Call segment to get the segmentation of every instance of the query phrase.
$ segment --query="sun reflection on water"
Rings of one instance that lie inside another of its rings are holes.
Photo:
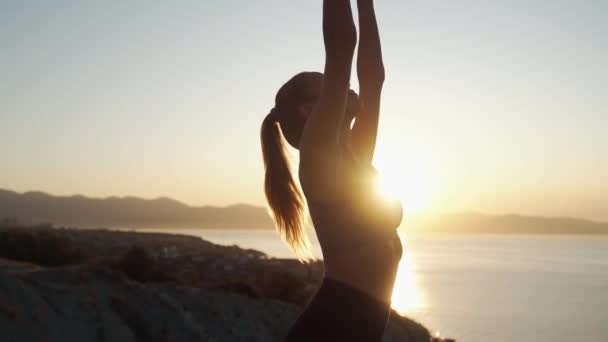
[[[423,308],[425,304],[425,299],[423,294],[417,286],[415,272],[415,265],[408,252],[405,235],[399,234],[403,245],[403,255],[399,267],[396,279],[392,296],[392,307],[400,314],[404,315],[413,311]]]

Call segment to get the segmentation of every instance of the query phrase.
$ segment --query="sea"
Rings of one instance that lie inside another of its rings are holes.
[[[462,342],[488,342],[539,341],[563,342],[582,341],[608,341],[608,236],[571,235],[410,235],[400,233],[404,251],[392,299],[393,308],[400,313],[424,324],[437,336],[453,338]],[[258,249],[274,257],[293,257],[290,250],[273,230],[231,229],[173,229],[166,232],[199,236],[216,243]],[[312,256],[322,258],[318,242],[313,240]]]

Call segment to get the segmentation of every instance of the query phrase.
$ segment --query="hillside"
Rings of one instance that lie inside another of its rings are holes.
[[[233,246],[219,246],[196,237],[167,234],[74,229],[54,229],[42,227],[0,228],[0,325],[2,341],[182,341],[186,342],[237,341],[283,341],[288,330],[322,281],[323,267],[321,261],[305,264],[293,259],[272,259],[262,252]],[[385,331],[383,342],[425,342],[430,340],[430,332],[426,327],[393,311]],[[454,340],[432,339],[437,342]]]

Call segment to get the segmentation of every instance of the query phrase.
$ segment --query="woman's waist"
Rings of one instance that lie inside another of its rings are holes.
[[[391,237],[395,234],[400,222],[395,221],[378,217],[371,217],[363,215],[355,215],[351,213],[345,213],[342,211],[336,210],[330,213],[325,213],[321,215],[317,212],[311,211],[311,218],[317,235],[321,235],[325,236],[330,240],[338,239],[336,240],[348,239],[348,235],[352,239],[361,239],[366,240],[376,237],[380,238],[388,236]]]
[[[372,286],[380,286],[384,284],[393,284],[391,280],[395,277],[402,254],[402,246],[399,237],[396,233],[392,236],[381,239],[370,240],[360,244],[349,246],[345,248],[329,247],[325,243],[325,249],[321,243],[323,255],[325,271],[327,277],[344,281],[348,283],[353,283],[362,282]]]
[[[331,257],[335,255],[341,256],[346,255],[354,251],[367,248],[374,245],[380,245],[389,241],[400,241],[396,228],[370,226],[350,225],[346,226],[342,225],[331,225],[333,226],[315,224],[315,230],[324,258]]]

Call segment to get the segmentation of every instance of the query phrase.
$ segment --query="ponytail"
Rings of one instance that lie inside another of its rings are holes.
[[[303,195],[293,177],[285,146],[280,129],[276,109],[273,109],[265,118],[261,126],[260,132],[265,172],[264,188],[271,215],[281,236],[301,260],[305,260],[309,250],[309,244],[304,228],[305,204]]]

